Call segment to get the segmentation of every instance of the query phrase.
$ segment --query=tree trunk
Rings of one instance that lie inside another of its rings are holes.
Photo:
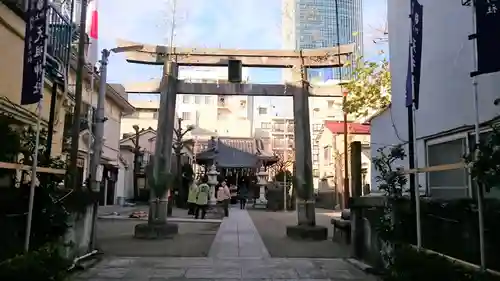
[[[139,200],[139,192],[138,181],[139,165],[139,156],[136,150],[134,153],[134,160],[133,179],[133,185],[134,199],[135,201]]]
[[[185,187],[181,184],[183,183],[182,176],[182,175],[181,155],[180,151],[176,151],[176,173],[177,171],[176,180],[176,186],[178,191],[177,206],[177,207],[182,208],[184,208],[186,204]]]

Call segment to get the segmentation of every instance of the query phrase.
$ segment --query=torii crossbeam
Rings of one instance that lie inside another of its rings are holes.
[[[192,83],[179,80],[177,84],[177,94],[198,95],[234,95],[257,96],[293,96],[302,93],[302,89],[295,84],[254,84],[214,83]],[[129,93],[142,94],[161,93],[161,79],[142,82],[125,84],[125,91]],[[336,84],[334,85],[322,85],[309,87],[309,95],[316,97],[342,97],[341,85]]]
[[[166,168],[170,172],[171,149],[175,117],[176,94],[233,95],[274,96],[292,96],[295,120],[295,144],[296,154],[295,165],[296,179],[294,185],[298,198],[297,203],[298,225],[287,227],[287,235],[299,238],[327,239],[328,231],[326,227],[316,226],[312,166],[309,109],[309,96],[341,96],[340,87],[336,85],[311,87],[307,81],[307,68],[341,67],[347,62],[354,49],[354,44],[324,49],[310,49],[298,51],[286,50],[258,50],[191,48],[182,48],[139,44],[134,42],[119,40],[119,47],[136,46],[142,46],[135,51],[127,53],[127,61],[133,63],[160,65],[165,65],[162,80],[136,84],[128,84],[125,91],[139,93],[161,93],[156,149],[155,154],[155,163],[159,163],[162,158]],[[300,71],[300,82],[283,85],[237,84],[219,83],[190,83],[178,80],[178,66],[227,66],[229,60],[240,60],[245,67],[291,68]],[[166,199],[162,199],[159,207],[166,223],[165,209]]]
[[[180,66],[227,66],[229,59],[240,60],[244,67],[288,68],[301,65],[307,68],[315,68],[336,67],[344,65],[349,59],[350,54],[354,52],[354,44],[342,45],[338,47],[315,49],[305,49],[300,51],[288,50],[255,50],[233,49],[191,48],[170,47],[159,45],[147,45],[135,42],[123,40],[118,40],[119,47],[136,46],[140,45],[143,48],[136,51],[127,53],[127,61],[133,63],[159,65],[163,65],[168,54]]]

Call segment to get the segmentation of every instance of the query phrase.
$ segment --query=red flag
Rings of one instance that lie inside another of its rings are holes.
[[[98,60],[99,53],[98,48],[98,0],[91,0],[88,5],[88,12],[89,10],[88,16],[86,20],[86,32],[89,37],[89,42],[87,54],[87,61],[90,65],[95,66]]]

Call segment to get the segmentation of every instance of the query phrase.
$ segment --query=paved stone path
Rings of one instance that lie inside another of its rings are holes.
[[[209,252],[208,256],[212,258],[230,258],[243,257],[266,258],[271,258],[251,218],[246,210],[235,209],[231,209],[230,216],[222,222]]]
[[[343,259],[314,259],[292,258],[271,258],[246,210],[232,209],[229,218],[224,219],[209,252],[208,258],[190,258],[168,257],[146,258],[133,257],[129,258],[106,258],[95,267],[76,277],[76,280],[95,281],[109,281],[113,280],[128,281],[164,281],[168,280],[185,281],[193,281],[198,280],[211,281],[219,280],[223,281],[242,280],[252,281],[265,280],[277,280],[342,281],[348,281],[375,280]]]

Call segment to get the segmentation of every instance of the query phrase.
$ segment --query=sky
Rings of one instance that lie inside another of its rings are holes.
[[[232,48],[259,49],[280,49],[282,44],[281,21],[281,0],[125,0],[99,0],[99,49],[115,47],[117,39],[124,39],[143,43],[167,45],[171,40],[172,20],[175,14],[175,24],[173,44],[182,47]],[[386,47],[379,44],[375,45],[372,41],[379,36],[385,27],[386,11],[386,0],[365,0],[363,10],[365,53],[366,58],[374,57],[380,49]],[[113,54],[108,65],[108,81],[112,83],[126,83],[144,81],[160,77],[161,73],[161,66],[140,65],[126,63],[124,54]],[[252,68],[250,72],[250,82],[255,83],[281,83],[281,71],[273,69],[258,69]],[[173,12],[174,1],[176,1],[175,13]]]

